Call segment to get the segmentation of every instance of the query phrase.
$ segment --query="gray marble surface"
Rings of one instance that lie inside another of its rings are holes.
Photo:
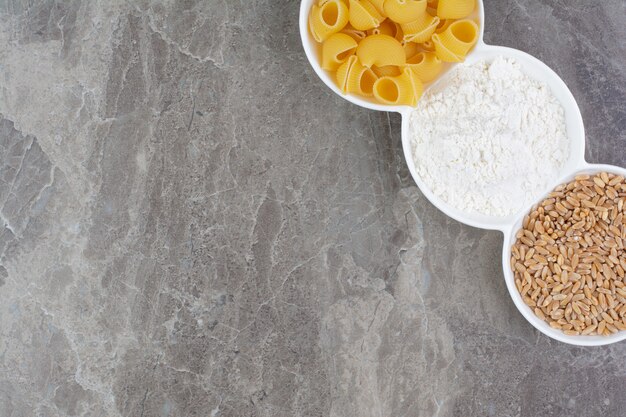
[[[410,178],[401,152],[399,116],[362,110],[332,94],[311,71],[301,48],[297,28],[298,0],[225,1],[0,0],[0,217],[0,417],[61,416],[360,416],[590,416],[626,416],[626,343],[600,348],[576,348],[552,341],[535,331],[519,314],[507,294],[500,267],[501,234],[469,228],[445,217],[426,201]],[[626,3],[622,0],[486,0],[486,42],[520,48],[544,60],[566,80],[581,106],[588,133],[588,160],[626,165]]]

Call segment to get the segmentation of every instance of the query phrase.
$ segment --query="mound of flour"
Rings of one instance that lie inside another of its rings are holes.
[[[435,195],[461,211],[496,216],[508,216],[539,198],[559,174],[569,155],[569,145],[563,108],[547,86],[531,79],[524,74],[515,60],[499,57],[491,63],[481,62],[470,65],[458,65],[446,78],[444,86],[424,96],[410,117],[410,136],[413,156],[418,174]]]

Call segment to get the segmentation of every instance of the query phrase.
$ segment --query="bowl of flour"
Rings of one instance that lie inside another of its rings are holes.
[[[404,152],[411,174],[426,197],[444,213],[457,220],[476,227],[506,231],[519,213],[527,210],[565,174],[584,164],[585,135],[583,121],[576,101],[561,78],[542,62],[524,52],[504,47],[488,46],[483,44],[462,64],[456,66],[428,90],[415,108],[403,112],[402,136]]]

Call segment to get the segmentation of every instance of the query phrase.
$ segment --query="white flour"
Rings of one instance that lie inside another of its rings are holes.
[[[547,86],[532,80],[522,73],[518,63],[513,60],[500,57],[490,64],[484,62],[456,67],[447,78],[445,87],[424,96],[410,118],[410,136],[415,164],[418,174],[435,195],[461,211],[496,216],[506,216],[516,212],[526,204],[531,204],[544,193],[560,172],[569,155],[569,142],[567,138],[564,111]]]

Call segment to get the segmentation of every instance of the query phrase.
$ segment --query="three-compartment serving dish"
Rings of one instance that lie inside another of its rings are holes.
[[[520,229],[524,217],[535,204],[543,200],[557,185],[570,181],[577,175],[585,173],[590,174],[606,171],[626,177],[626,169],[617,166],[588,164],[585,160],[585,130],[580,110],[575,99],[562,79],[543,62],[524,52],[506,47],[488,45],[483,42],[484,26],[484,8],[482,0],[477,0],[476,12],[470,17],[480,22],[480,32],[477,44],[467,56],[465,63],[470,64],[480,61],[490,62],[501,56],[515,59],[527,76],[548,86],[557,100],[561,103],[565,113],[567,133],[570,144],[569,157],[562,170],[560,178],[555,178],[547,189],[543,190],[542,197],[532,204],[524,207],[515,214],[505,217],[495,217],[461,212],[437,197],[419,176],[412,155],[409,137],[409,118],[413,108],[408,106],[393,106],[380,104],[371,99],[342,93],[328,72],[320,68],[319,47],[309,32],[308,15],[312,5],[318,0],[302,0],[299,19],[300,32],[303,46],[311,66],[326,85],[337,94],[352,103],[371,110],[397,112],[402,116],[402,145],[407,165],[416,184],[433,205],[450,217],[464,224],[483,229],[501,231],[504,236],[502,262],[505,281],[511,297],[520,312],[533,326],[546,335],[561,342],[581,346],[597,346],[610,344],[626,339],[626,330],[607,336],[571,336],[551,327],[537,316],[523,300],[515,284],[514,275],[510,267],[511,249],[516,239],[516,232]],[[446,82],[445,73],[440,79],[425,88],[428,90]]]

